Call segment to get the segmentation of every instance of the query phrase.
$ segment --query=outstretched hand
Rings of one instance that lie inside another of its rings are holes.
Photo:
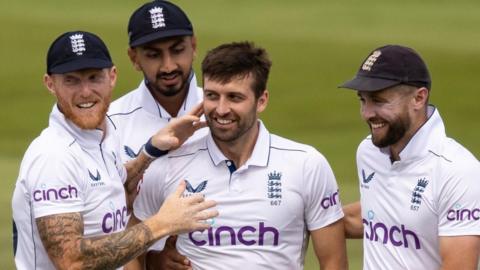
[[[173,150],[181,146],[188,138],[192,136],[195,131],[206,126],[206,122],[201,120],[200,118],[203,114],[203,103],[200,103],[185,115],[177,118],[172,118],[168,124],[163,128],[159,130],[156,134],[152,136],[152,144],[157,148],[163,150]]]
[[[211,225],[208,220],[218,216],[218,211],[210,208],[215,206],[216,202],[212,200],[205,200],[204,196],[200,194],[196,194],[186,197],[182,197],[183,194],[186,188],[186,183],[182,180],[174,193],[168,196],[160,209],[153,218],[152,225],[154,227],[152,231],[155,238],[162,237],[166,235],[179,234],[193,231],[209,229]]]

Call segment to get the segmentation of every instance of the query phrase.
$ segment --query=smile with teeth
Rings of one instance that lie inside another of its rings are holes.
[[[372,129],[376,129],[381,128],[385,126],[385,123],[370,123]]]
[[[227,125],[233,122],[233,120],[225,119],[223,119],[217,118],[216,121],[217,122],[222,125]]]
[[[85,102],[87,103],[82,103],[77,105],[77,107],[84,109],[87,109],[93,107],[95,104],[95,102]]]

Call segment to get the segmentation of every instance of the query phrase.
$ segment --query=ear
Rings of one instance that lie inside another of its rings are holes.
[[[195,59],[197,55],[197,41],[196,36],[192,36],[191,39],[191,44],[193,51],[193,58]]]
[[[262,112],[266,109],[268,102],[269,97],[269,93],[268,90],[264,90],[264,91],[261,95],[257,100],[257,113],[261,113]]]
[[[429,91],[427,88],[423,87],[421,87],[416,90],[414,94],[414,108],[417,110],[422,109],[426,106],[428,101]]]
[[[110,84],[111,88],[113,89],[115,87],[117,79],[117,71],[116,66],[112,66],[109,70]]]
[[[51,94],[56,96],[55,87],[54,82],[52,76],[48,74],[44,74],[43,81],[43,83],[48,90]]]
[[[138,53],[137,48],[133,48],[129,47],[127,52],[130,59],[134,67],[137,71],[141,71],[141,68],[138,62]]]

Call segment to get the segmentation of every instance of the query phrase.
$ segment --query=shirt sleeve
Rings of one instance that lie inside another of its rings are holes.
[[[134,214],[138,219],[142,221],[157,213],[165,199],[165,179],[167,172],[168,161],[167,156],[155,160],[144,173],[143,178],[139,186],[139,192],[134,202],[133,207]]]
[[[325,157],[316,151],[313,153],[309,153],[310,156],[304,164],[304,176],[305,206],[305,217],[308,230],[311,231],[324,227],[335,222],[344,216],[339,196],[339,189],[335,177],[331,168]]]
[[[462,164],[460,169],[453,170],[449,170],[444,177],[443,185],[439,189],[438,199],[439,225],[439,236],[479,235],[480,235],[480,226],[477,225],[480,218],[480,186],[478,177],[480,174],[480,163],[475,160],[474,164],[467,165]]]
[[[32,209],[34,218],[38,218],[44,216],[65,213],[82,212],[85,206],[84,201],[84,196],[85,184],[83,179],[78,175],[82,175],[80,167],[82,163],[73,156],[69,151],[60,153],[56,152],[43,153],[34,160],[26,176],[29,190],[31,197]]]

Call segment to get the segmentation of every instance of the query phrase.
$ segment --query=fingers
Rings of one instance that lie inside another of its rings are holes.
[[[199,122],[194,122],[193,125],[195,130],[198,130],[199,129],[207,126],[207,122],[205,121],[197,121]]]
[[[175,197],[180,198],[183,194],[186,188],[186,184],[184,180],[180,180],[180,182],[177,188],[174,193],[175,195]]]
[[[188,113],[188,115],[194,115],[199,117],[204,113],[203,106],[203,102],[202,102],[198,104],[193,107]]]

